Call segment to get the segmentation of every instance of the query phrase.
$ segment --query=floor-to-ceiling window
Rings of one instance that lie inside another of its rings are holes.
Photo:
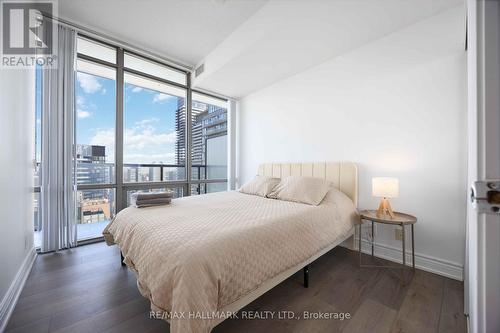
[[[77,44],[78,59],[75,87],[76,131],[76,180],[77,184],[76,203],[77,234],[78,240],[85,240],[101,236],[103,230],[116,213],[116,124],[117,74],[116,63],[117,51],[112,47],[83,38],[79,38]]]
[[[128,206],[133,192],[173,191],[175,197],[227,190],[227,101],[207,94],[191,90],[188,72],[84,36],[79,36],[77,43],[77,72],[75,84],[76,130],[77,230],[79,241],[100,237],[103,229],[118,211]]]

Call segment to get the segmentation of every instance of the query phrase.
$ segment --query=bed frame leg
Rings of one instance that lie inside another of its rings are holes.
[[[309,287],[309,265],[306,265],[303,270],[304,274],[304,287],[307,288]]]
[[[121,252],[120,250],[121,264],[121,266],[126,266],[124,262],[124,258],[122,253]]]

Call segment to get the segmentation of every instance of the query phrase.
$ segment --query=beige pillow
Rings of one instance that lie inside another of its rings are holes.
[[[278,178],[273,178],[265,176],[255,176],[253,179],[242,186],[239,191],[243,193],[261,196],[266,198],[273,189],[281,180]]]
[[[281,200],[297,202],[313,205],[319,205],[329,190],[331,185],[329,181],[318,178],[306,177],[290,176],[281,180],[280,182],[268,196],[268,197]]]

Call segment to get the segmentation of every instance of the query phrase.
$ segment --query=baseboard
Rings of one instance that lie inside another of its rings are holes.
[[[356,240],[355,236],[353,235],[339,245],[340,246],[347,248],[354,251],[357,251],[357,248],[355,244]]]
[[[437,274],[457,280],[463,281],[463,265],[437,258],[417,253],[415,253],[415,267],[419,269]],[[376,257],[399,263],[402,263],[402,249],[374,242],[374,254]],[[371,254],[371,243],[363,239],[362,242],[362,253]],[[406,252],[406,261],[407,265],[412,265],[412,259],[411,252]]]
[[[1,301],[0,306],[0,332],[4,331],[7,325],[9,319],[14,309],[23,288],[30,272],[35,259],[37,254],[35,248],[34,248],[29,251],[15,277],[5,295]]]

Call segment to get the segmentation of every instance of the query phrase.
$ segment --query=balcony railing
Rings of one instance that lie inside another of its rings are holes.
[[[125,169],[129,168],[129,173],[134,175],[133,180],[128,179],[124,179],[124,182],[148,182],[157,181],[161,182],[176,181],[181,181],[186,180],[185,164],[142,163],[135,164],[127,163],[123,165]],[[114,173],[115,163],[78,163],[76,176],[78,185],[91,184],[114,184]],[[205,180],[209,178],[225,178],[226,165],[214,166],[203,164],[192,164],[192,180]],[[152,180],[139,180],[140,173],[151,175]],[[40,174],[40,163],[37,163],[35,174],[35,179],[39,180]],[[35,187],[35,192],[41,191],[37,183]],[[168,176],[176,176],[173,178]]]
[[[182,194],[182,189],[179,195],[192,195],[225,190],[227,166],[223,165],[216,165],[196,164],[192,165],[191,180],[186,180],[186,166],[181,164],[145,163],[133,164],[127,162],[124,166],[123,193],[136,189],[161,188],[182,188],[190,192]],[[79,191],[84,192],[115,189],[117,185],[115,181],[115,163],[78,163],[76,175]],[[38,245],[41,238],[42,226],[39,214],[40,192],[40,185],[36,182],[34,197],[34,227]],[[80,239],[93,235],[96,228],[103,223],[80,223],[78,231]],[[40,168],[38,163],[34,179],[39,179]],[[116,208],[115,195],[114,193],[111,200],[113,207],[110,212]],[[100,236],[100,231],[95,234]],[[165,183],[164,186],[158,183]],[[101,221],[106,225],[106,221]]]
[[[162,182],[169,181],[179,181],[186,180],[186,169],[185,165],[177,164],[130,164],[124,164],[124,182],[147,182],[158,181]],[[207,179],[207,166],[203,164],[192,165],[192,179],[199,180]],[[126,178],[125,170],[129,169],[129,179]],[[141,175],[142,179],[138,180]],[[134,177],[130,177],[133,173]]]
[[[137,163],[135,164],[127,163],[123,165],[123,183],[148,182],[156,182],[179,181],[186,180],[186,174],[185,165],[177,164],[149,163]],[[115,163],[79,163],[77,166],[77,182],[79,185],[90,184],[109,184],[114,183],[114,173]],[[207,178],[207,170],[213,167],[202,164],[192,165],[192,180],[203,180]]]

